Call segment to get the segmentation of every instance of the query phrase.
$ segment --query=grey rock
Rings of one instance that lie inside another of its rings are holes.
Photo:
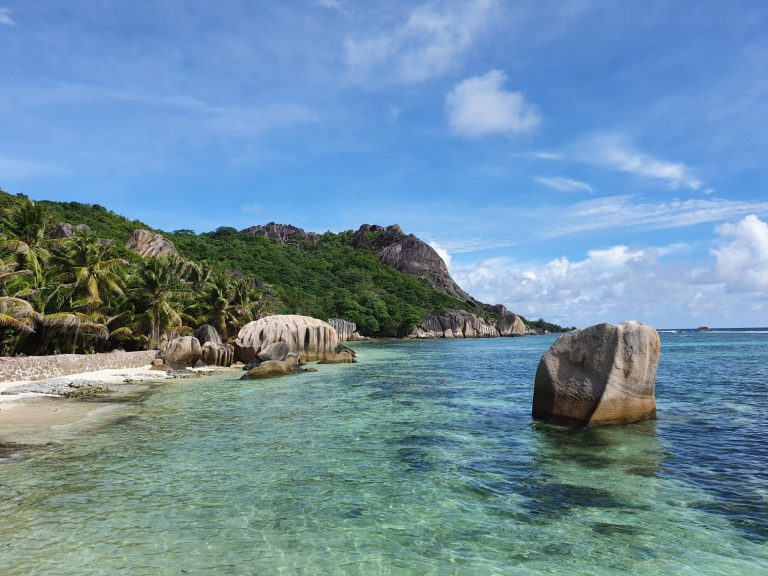
[[[163,359],[166,365],[172,368],[195,366],[193,365],[202,358],[202,350],[199,342],[195,337],[189,336],[183,336],[168,341],[161,344],[157,357]]]
[[[305,361],[319,361],[335,354],[338,341],[337,332],[327,323],[311,317],[295,315],[273,315],[246,324],[239,332],[238,336],[234,342],[235,352],[239,360],[246,364],[253,360],[262,351],[272,344],[282,341],[288,345],[290,351],[301,355]]]
[[[343,342],[360,339],[360,335],[357,332],[357,327],[355,323],[339,318],[329,318],[328,322],[336,331],[338,335],[339,341]]]
[[[306,371],[296,363],[287,361],[266,361],[248,371],[246,374],[241,377],[241,380],[261,379],[296,374]]]
[[[463,310],[449,310],[447,311],[432,311],[428,313],[422,324],[414,328],[408,337],[413,338],[481,338],[496,337],[500,335],[496,327],[482,318]]]
[[[279,341],[263,347],[257,355],[261,361],[284,360],[290,351],[290,346],[285,342]]]
[[[241,233],[262,236],[282,244],[290,245],[315,244],[319,236],[315,233],[307,232],[302,229],[292,225],[280,224],[273,222],[263,225],[254,226],[241,230]]]
[[[208,366],[220,366],[227,367],[231,366],[234,358],[234,349],[232,345],[228,344],[218,344],[212,341],[209,341],[201,346],[202,361]]]
[[[66,239],[73,238],[76,233],[91,234],[91,228],[84,224],[73,225],[69,223],[58,223],[50,236],[52,239]]]
[[[366,224],[360,227],[353,237],[352,245],[357,248],[366,248],[374,252],[381,262],[390,266],[401,272],[418,278],[428,283],[437,290],[445,294],[466,302],[475,302],[473,298],[467,293],[452,279],[445,263],[434,249],[413,234],[405,235],[398,225],[384,227]]]
[[[656,418],[655,379],[660,353],[660,339],[653,327],[637,322],[624,322],[618,325],[607,323],[593,326],[564,335],[545,353],[539,364],[535,379],[532,414],[534,418],[586,426],[628,423]]]
[[[497,328],[501,336],[522,336],[526,335],[527,331],[526,327],[521,317],[513,313],[505,312],[505,313],[497,324]]]
[[[144,258],[151,257],[178,257],[179,254],[173,242],[159,234],[154,233],[148,230],[140,229],[136,229],[132,234],[126,244],[127,248],[137,253]]]
[[[202,346],[203,345],[208,342],[212,342],[219,345],[224,344],[216,328],[208,324],[203,324],[196,329],[195,336]]]

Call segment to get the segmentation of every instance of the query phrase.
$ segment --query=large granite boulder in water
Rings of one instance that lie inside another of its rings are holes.
[[[522,336],[526,335],[527,331],[526,327],[521,317],[511,312],[506,312],[501,318],[497,324],[497,328],[501,336]]]
[[[140,229],[136,229],[132,234],[126,244],[127,248],[137,253],[144,258],[153,257],[178,257],[179,255],[174,245],[171,241],[159,234],[154,233],[148,230]]]
[[[239,360],[246,364],[252,361],[263,350],[275,343],[283,342],[288,345],[290,352],[300,354],[304,360],[309,362],[322,360],[335,356],[339,342],[337,334],[334,328],[325,322],[311,317],[296,315],[273,315],[251,322],[242,327],[234,344],[236,354]]]
[[[655,379],[660,353],[660,339],[654,328],[639,322],[624,322],[618,325],[606,323],[590,327],[562,336],[542,357],[536,374],[533,401],[533,417],[558,422],[589,426],[630,423],[655,418]]]
[[[496,327],[482,318],[463,310],[450,310],[446,311],[430,311],[422,323],[414,329],[407,337],[411,338],[473,338],[498,337],[499,333]]]
[[[199,342],[195,337],[189,336],[185,336],[172,339],[161,344],[157,357],[163,360],[165,364],[172,368],[194,366],[196,362],[202,358],[202,350]]]

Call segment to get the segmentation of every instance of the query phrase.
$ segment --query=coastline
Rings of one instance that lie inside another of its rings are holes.
[[[208,367],[188,370],[181,374],[150,369],[150,364],[141,367],[115,368],[70,374],[66,376],[39,380],[23,380],[0,382],[0,462],[27,449],[38,448],[54,442],[62,430],[89,421],[108,424],[111,417],[120,418],[120,407],[132,404],[147,394],[151,387],[167,380],[196,377],[230,368]]]

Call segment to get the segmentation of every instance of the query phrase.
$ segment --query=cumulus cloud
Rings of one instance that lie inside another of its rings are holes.
[[[632,174],[645,178],[661,180],[671,189],[686,188],[698,191],[704,183],[693,175],[691,169],[682,162],[673,162],[657,159],[632,147],[623,137],[616,135],[600,135],[590,139],[581,145],[578,155],[581,159],[589,163]]]
[[[382,72],[404,82],[415,83],[443,75],[459,66],[462,56],[491,21],[491,16],[497,4],[496,0],[463,0],[416,6],[409,14],[405,22],[391,29],[368,38],[346,40],[345,45],[347,65],[353,73],[365,76],[375,71]]]
[[[716,260],[716,271],[719,278],[725,283],[728,290],[733,291],[758,292],[768,296],[768,224],[760,219],[755,215],[749,215],[736,224],[724,224],[715,229],[723,242],[721,246],[711,251]]]
[[[535,107],[528,103],[522,93],[504,90],[506,76],[501,70],[493,70],[484,75],[468,78],[457,85],[447,94],[445,102],[446,112],[451,129],[457,135],[468,137],[475,137],[493,134],[513,134],[530,131],[540,123],[540,116]]]
[[[585,182],[574,179],[563,177],[536,177],[535,181],[544,186],[559,191],[586,191],[592,193],[593,189],[592,186]]]
[[[429,244],[438,254],[442,258],[446,265],[450,269],[451,267],[452,259],[450,254],[448,251],[435,241],[431,241]]]
[[[713,314],[723,315],[723,299],[717,296],[717,285],[712,282],[705,270],[691,268],[676,261],[666,261],[665,256],[683,250],[685,246],[631,248],[620,245],[588,251],[584,259],[572,260],[564,256],[542,264],[517,262],[500,259],[486,260],[464,267],[455,266],[452,272],[454,279],[466,290],[481,301],[503,303],[513,310],[530,318],[542,317],[561,324],[582,326],[605,321],[617,322],[630,319],[646,321],[658,327],[690,326],[691,318],[711,318]]]
[[[13,26],[17,23],[12,19],[11,15],[12,11],[7,8],[0,8],[0,25]]]

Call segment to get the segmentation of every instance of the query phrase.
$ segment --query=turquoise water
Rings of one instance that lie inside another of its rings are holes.
[[[108,426],[60,430],[56,447],[0,465],[0,568],[2,575],[55,575],[488,574],[768,574],[768,430],[768,334],[665,334],[657,383],[658,421],[621,427],[576,431],[531,423],[530,414],[533,376],[540,357],[554,337],[460,341],[365,343],[357,345],[359,364],[319,367],[321,372],[268,381],[239,382],[236,374],[162,384],[140,403],[119,408],[120,420]]]

